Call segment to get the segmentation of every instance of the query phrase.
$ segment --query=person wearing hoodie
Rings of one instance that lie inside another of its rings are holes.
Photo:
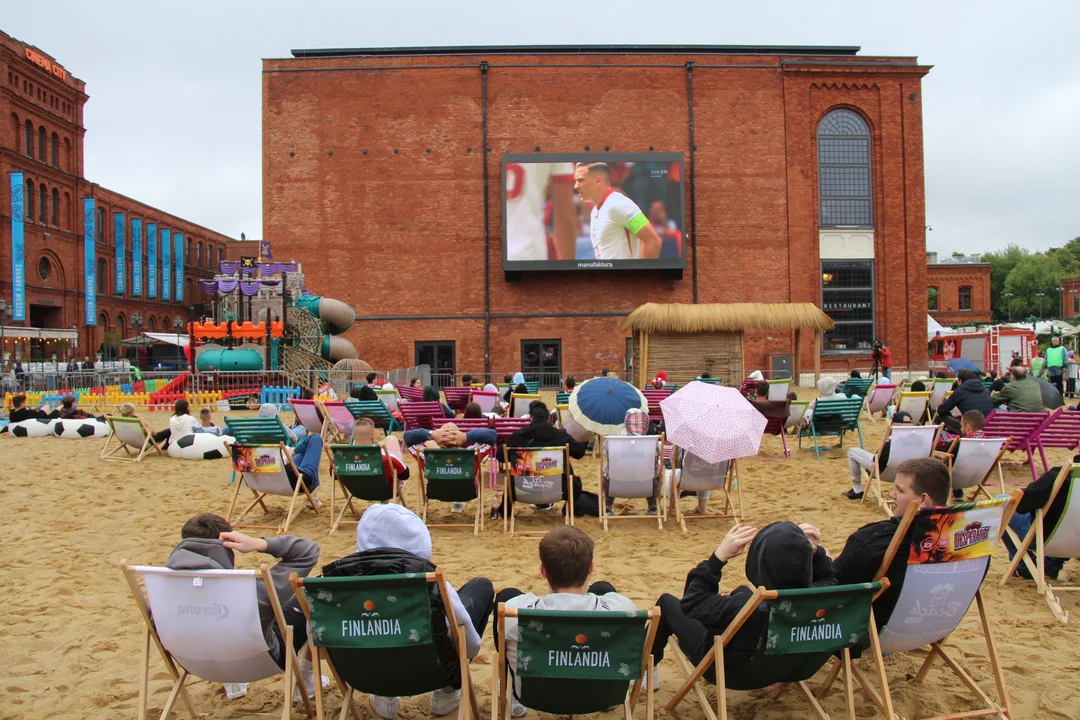
[[[832,566],[820,541],[820,531],[812,525],[782,521],[769,524],[760,530],[739,523],[730,528],[717,550],[688,574],[682,600],[666,593],[657,600],[661,616],[652,650],[655,665],[660,663],[668,639],[674,634],[687,657],[696,666],[712,650],[715,636],[721,636],[738,615],[752,595],[754,586],[773,590],[799,589],[837,585]],[[768,619],[768,603],[762,603],[748,618],[724,649],[724,668],[734,668],[746,663],[758,650]],[[723,570],[749,544],[744,574],[752,587],[738,586],[728,596],[718,592]],[[715,683],[715,670],[706,671],[706,678]]]
[[[265,419],[279,417],[279,408],[274,403],[263,403],[258,410],[258,418]],[[294,443],[307,434],[306,428],[294,419],[294,427],[285,426],[288,435]]]
[[[424,386],[422,400],[425,402],[440,402],[441,407],[444,417],[449,418],[453,418],[456,416],[454,411],[445,403],[441,403],[439,389],[432,385]]]
[[[192,434],[198,422],[195,417],[190,414],[188,401],[182,398],[175,401],[174,408],[174,414],[170,418],[169,427],[154,434],[155,442],[168,444],[185,435]]]
[[[575,459],[583,458],[587,450],[586,444],[576,441],[566,430],[556,427],[551,423],[549,409],[542,401],[532,401],[529,408],[530,425],[516,431],[504,441],[506,447],[560,447],[568,444],[570,456]],[[492,498],[491,520],[502,516],[502,493],[496,490]],[[572,468],[567,468],[568,473],[573,479],[572,487],[575,498],[582,492],[581,479],[574,475]],[[539,506],[543,509],[547,509],[551,506]]]
[[[420,518],[408,509],[396,504],[380,504],[369,507],[359,519],[356,536],[356,552],[323,567],[323,577],[377,575],[433,572],[438,568],[431,562],[432,542],[428,529]],[[457,590],[447,581],[450,603],[458,623],[464,630],[467,657],[472,660],[481,648],[481,637],[494,610],[494,592],[492,582],[485,578],[473,578]],[[444,621],[432,623],[442,669],[446,672],[447,686],[430,694],[430,710],[433,715],[444,716],[456,710],[460,703],[460,669],[453,643],[448,633],[445,615],[437,588],[432,588],[430,601],[433,617]],[[385,720],[392,720],[398,716],[399,698],[370,695],[369,702],[374,712]]]
[[[957,373],[958,386],[949,397],[945,398],[938,406],[934,420],[935,424],[945,423],[945,429],[954,434],[960,433],[961,422],[960,417],[951,414],[954,409],[958,409],[960,415],[972,410],[976,410],[987,416],[994,410],[994,402],[979,378],[972,370],[962,370]]]
[[[190,518],[181,528],[181,542],[172,550],[165,567],[176,570],[234,569],[234,553],[264,553],[279,559],[278,563],[269,568],[270,579],[282,608],[285,621],[293,630],[295,651],[299,651],[307,642],[307,622],[294,595],[289,579],[291,572],[305,578],[317,563],[321,549],[316,543],[304,538],[283,535],[267,538],[254,538],[234,530],[224,518],[208,512]],[[260,582],[256,584],[257,599],[262,630],[270,655],[279,667],[285,668],[284,642],[275,619],[273,608],[265,584]],[[310,661],[304,660],[302,666],[305,686],[310,696],[314,696],[313,673]]]
[[[661,370],[657,372],[656,376],[651,383],[651,388],[663,390],[668,381],[668,379],[666,371]]]
[[[845,399],[846,395],[837,391],[838,382],[835,378],[829,377],[821,377],[817,385],[820,394],[818,398],[811,401],[810,404],[805,412],[803,421],[805,426],[809,427],[809,421],[813,414],[816,404],[818,400]]]
[[[504,394],[503,399],[505,403],[510,404],[511,394],[527,394],[528,392],[527,387],[524,385],[525,381],[524,376],[522,372],[516,372],[512,377],[510,381],[510,386]]]

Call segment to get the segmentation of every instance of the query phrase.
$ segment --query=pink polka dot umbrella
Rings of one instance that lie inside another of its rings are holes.
[[[737,389],[698,382],[690,382],[660,402],[664,419],[667,438],[673,443],[709,463],[757,455],[767,420]]]

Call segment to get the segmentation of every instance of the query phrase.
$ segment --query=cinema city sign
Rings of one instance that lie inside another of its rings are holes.
[[[27,59],[43,68],[60,79],[66,79],[67,75],[66,70],[61,66],[53,62],[43,55],[29,48],[25,48],[25,55]]]

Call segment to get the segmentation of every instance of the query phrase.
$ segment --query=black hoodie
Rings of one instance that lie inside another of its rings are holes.
[[[751,543],[746,557],[746,575],[750,584],[772,590],[794,589],[837,585],[831,565],[822,546],[815,550],[803,531],[789,520],[770,524],[760,530]],[[719,585],[725,563],[713,554],[688,574],[681,603],[682,610],[686,615],[699,621],[714,635],[721,635],[743,608],[753,592],[749,586],[739,586],[729,595],[719,594]],[[763,637],[768,618],[767,603],[762,603],[746,621],[724,650],[725,667],[736,667],[748,661],[756,652]]]
[[[986,417],[994,410],[994,403],[992,398],[978,378],[970,378],[954,390],[951,396],[943,400],[937,408],[937,418],[943,418],[948,416],[955,407],[962,414],[971,410],[978,410]]]
[[[563,429],[556,427],[549,422],[536,422],[518,430],[509,437],[504,444],[509,447],[557,447],[569,444],[569,454],[576,459],[581,459],[587,451],[586,444],[578,442]]]

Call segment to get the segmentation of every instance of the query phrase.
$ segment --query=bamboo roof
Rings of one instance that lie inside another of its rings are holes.
[[[623,330],[630,329],[653,333],[690,333],[766,329],[787,330],[804,328],[819,330],[827,330],[835,327],[833,321],[818,307],[812,303],[744,303],[710,304],[645,303],[629,314],[619,326]]]

